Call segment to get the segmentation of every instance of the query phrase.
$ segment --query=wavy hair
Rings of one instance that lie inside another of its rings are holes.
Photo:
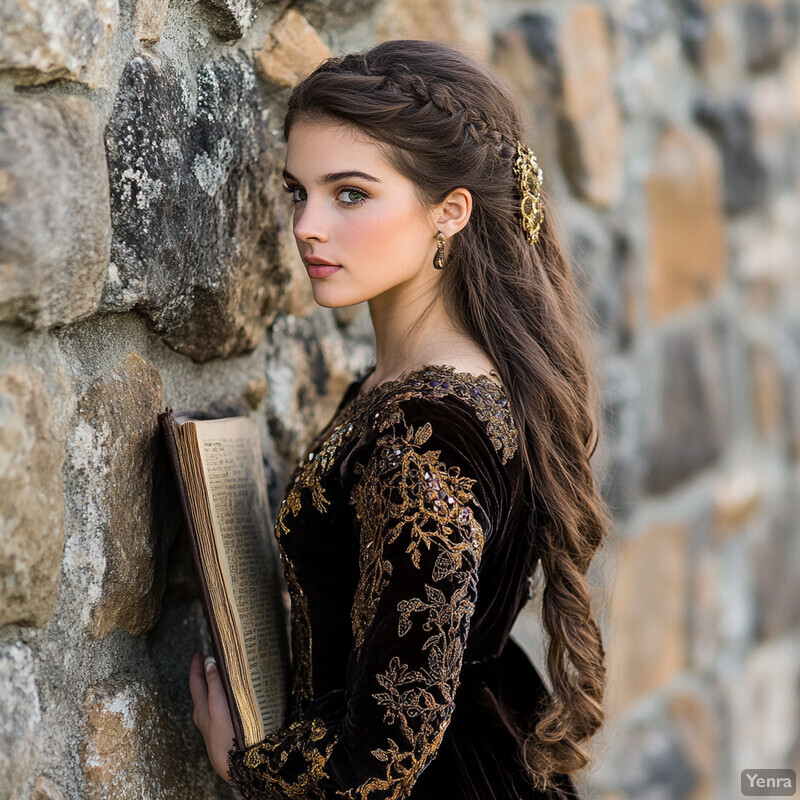
[[[449,240],[445,266],[438,287],[449,315],[488,355],[507,389],[520,436],[522,457],[533,494],[529,519],[530,535],[536,537],[543,575],[542,617],[547,637],[546,665],[553,689],[533,729],[525,732],[524,762],[536,788],[546,790],[554,773],[568,773],[587,765],[591,758],[581,746],[604,722],[605,654],[600,629],[596,623],[586,573],[612,522],[596,484],[589,461],[598,443],[599,394],[590,367],[588,312],[578,292],[552,222],[545,190],[541,194],[545,214],[536,246],[528,245],[521,227],[513,166],[516,139],[525,142],[520,119],[509,89],[499,76],[475,59],[444,43],[418,40],[390,40],[362,52],[330,57],[294,87],[289,100],[282,134],[287,141],[293,124],[301,120],[327,119],[355,127],[379,145],[394,168],[413,182],[420,203],[439,204],[457,186],[470,190],[474,201],[469,223]]]

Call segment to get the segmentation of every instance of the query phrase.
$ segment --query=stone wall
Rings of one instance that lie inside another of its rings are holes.
[[[195,648],[206,647],[197,591],[155,420],[161,409],[249,408],[260,423],[273,509],[300,448],[328,417],[354,373],[371,362],[372,342],[366,307],[326,310],[315,305],[289,230],[287,201],[278,189],[283,153],[279,130],[288,89],[309,66],[333,53],[396,37],[441,38],[468,49],[503,72],[517,93],[579,281],[595,312],[606,411],[596,469],[618,525],[593,572],[610,659],[608,726],[592,743],[597,763],[577,777],[589,796],[606,800],[653,798],[723,800],[737,795],[742,768],[800,767],[800,600],[792,588],[800,575],[800,62],[798,0],[616,0],[569,2],[372,0],[286,4],[241,0],[0,0],[0,722],[0,797],[33,800],[233,797],[212,771],[192,721],[187,671]],[[539,662],[543,644],[534,603],[516,627],[520,638]]]

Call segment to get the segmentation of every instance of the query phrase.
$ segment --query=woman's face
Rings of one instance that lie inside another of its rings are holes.
[[[377,144],[347,126],[334,122],[302,121],[292,125],[288,139],[284,176],[294,209],[293,230],[299,252],[309,273],[316,302],[323,307],[342,307],[373,299],[387,292],[387,297],[398,298],[430,283],[437,273],[433,266],[437,230],[434,211],[421,206],[415,195],[413,184],[390,165]],[[340,267],[334,270],[323,267],[314,268],[313,259],[322,259]]]

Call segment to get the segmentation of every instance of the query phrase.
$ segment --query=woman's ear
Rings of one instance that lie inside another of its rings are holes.
[[[448,238],[463,229],[467,224],[471,215],[472,207],[472,196],[469,190],[461,187],[451,191],[444,201],[436,207],[435,222],[436,228]]]

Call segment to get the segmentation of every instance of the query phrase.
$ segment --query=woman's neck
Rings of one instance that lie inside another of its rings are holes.
[[[383,382],[395,379],[405,372],[430,364],[448,364],[472,373],[489,372],[495,367],[476,342],[464,331],[460,330],[446,312],[438,299],[416,327],[412,328],[424,309],[415,307],[420,304],[382,306],[370,300],[370,310],[376,342],[376,366],[365,382],[364,391]]]

